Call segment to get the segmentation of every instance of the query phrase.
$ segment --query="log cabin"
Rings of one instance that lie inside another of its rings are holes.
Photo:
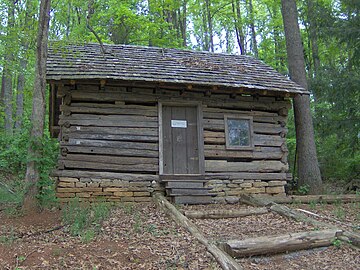
[[[57,183],[57,195],[64,203],[75,197],[91,201],[98,200],[128,202],[139,202],[150,201],[153,192],[162,191],[176,203],[236,202],[242,193],[276,196],[284,196],[288,175],[288,168],[286,139],[288,110],[291,106],[291,97],[310,94],[301,87],[259,60],[249,56],[152,47],[121,45],[80,44],[66,45],[54,43],[49,48],[47,64],[47,81],[50,86],[49,125],[50,133],[60,141],[60,151],[57,168],[54,173]]]

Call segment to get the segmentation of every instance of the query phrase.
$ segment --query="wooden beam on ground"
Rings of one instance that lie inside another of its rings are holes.
[[[275,236],[268,236],[238,240],[230,240],[222,244],[222,248],[233,257],[238,257],[236,258],[260,255],[264,255],[288,252],[319,247],[330,246],[332,243],[342,231],[340,230],[329,229],[327,230],[315,231],[296,233],[291,233]]]
[[[316,202],[333,203],[344,202],[342,203],[360,202],[360,196],[355,194],[347,194],[345,195],[309,195],[303,196],[297,195],[295,196],[277,197],[272,198],[272,201],[276,203],[311,203]]]
[[[153,197],[158,206],[167,214],[179,225],[187,230],[201,243],[206,247],[209,252],[213,255],[216,260],[224,270],[239,270],[243,269],[235,260],[222,250],[214,244],[207,240],[194,224],[186,217],[175,208],[175,206],[170,203],[163,195],[159,193],[154,193]]]
[[[213,219],[230,218],[234,218],[247,216],[252,215],[259,215],[264,214],[269,212],[269,211],[266,207],[262,207],[260,208],[247,209],[233,210],[218,210],[198,211],[194,211],[190,210],[184,211],[184,215],[189,218],[204,219]]]
[[[315,226],[319,226],[332,229],[339,230],[338,227],[334,226],[334,225],[316,220],[286,206],[277,204],[268,198],[260,199],[262,198],[255,198],[249,195],[243,194],[240,199],[244,203],[255,206],[267,207],[271,211],[292,219],[314,225]],[[360,247],[360,234],[354,232],[348,231],[343,231],[343,233],[338,235],[339,239],[348,243],[356,247]]]

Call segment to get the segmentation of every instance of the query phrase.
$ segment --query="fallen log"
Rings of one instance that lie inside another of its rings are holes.
[[[269,212],[269,210],[265,207],[261,207],[263,208],[244,209],[238,210],[218,210],[198,211],[188,210],[184,211],[184,215],[189,218],[202,219],[213,219],[230,218],[234,218],[247,216],[252,215],[259,215],[264,214]]]
[[[275,254],[277,253],[288,252],[319,247],[330,246],[342,231],[332,229],[330,230],[312,231],[308,232],[292,233],[276,236],[268,236],[255,238],[251,238],[243,240],[230,240],[221,244],[222,248],[233,257],[237,257],[237,258],[250,256],[261,255]]]
[[[273,202],[282,204],[285,203],[302,203],[306,204],[311,203],[318,203],[320,202],[332,204],[330,203],[337,203],[341,202],[346,203],[356,202],[360,202],[360,196],[355,194],[347,194],[343,195],[304,195],[282,196],[278,196],[280,197],[274,196],[270,198]]]
[[[319,221],[303,214],[286,206],[277,204],[268,198],[262,199],[258,197],[256,198],[250,195],[242,194],[239,200],[249,205],[267,207],[271,211],[292,219],[314,225],[319,227],[323,227],[338,230],[339,228],[331,224]],[[360,247],[360,234],[354,232],[348,231],[343,231],[342,235],[339,235],[339,239],[348,243],[356,247]]]
[[[241,270],[243,269],[235,260],[222,250],[212,243],[208,241],[193,223],[186,217],[175,208],[164,196],[159,193],[154,193],[153,197],[158,206],[167,214],[179,225],[183,227],[187,230],[201,243],[206,247],[209,252],[213,255],[216,260],[224,270]]]

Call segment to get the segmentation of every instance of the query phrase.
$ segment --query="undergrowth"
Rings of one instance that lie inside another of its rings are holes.
[[[16,207],[22,204],[24,195],[27,188],[25,181],[26,166],[29,161],[35,161],[40,172],[40,179],[37,184],[38,190],[38,195],[37,197],[40,208],[50,208],[56,205],[57,201],[55,195],[55,182],[50,176],[51,170],[55,167],[58,154],[58,143],[56,139],[50,138],[49,134],[45,133],[39,145],[40,149],[38,149],[41,154],[40,158],[28,157],[28,151],[30,143],[30,123],[25,123],[25,127],[19,132],[14,133],[13,135],[8,135],[3,132],[0,132],[0,204],[3,204],[8,207],[16,205]]]
[[[71,201],[68,204],[63,210],[63,221],[67,228],[68,232],[73,236],[77,236],[81,237],[82,241],[87,242],[92,241],[95,236],[100,230],[101,225],[104,220],[109,216],[111,208],[111,204],[104,202],[97,202],[93,204],[81,202],[76,198]]]

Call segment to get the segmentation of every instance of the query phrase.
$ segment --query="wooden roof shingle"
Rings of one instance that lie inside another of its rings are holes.
[[[249,56],[213,53],[196,51],[164,48],[123,45],[103,45],[107,53],[103,54],[99,44],[63,45],[53,43],[49,48],[47,63],[47,80],[97,79],[107,79],[154,82],[188,84],[203,86],[211,85],[211,86],[243,88],[259,90],[264,90],[297,94],[308,94],[308,91],[303,88],[261,61]]]

